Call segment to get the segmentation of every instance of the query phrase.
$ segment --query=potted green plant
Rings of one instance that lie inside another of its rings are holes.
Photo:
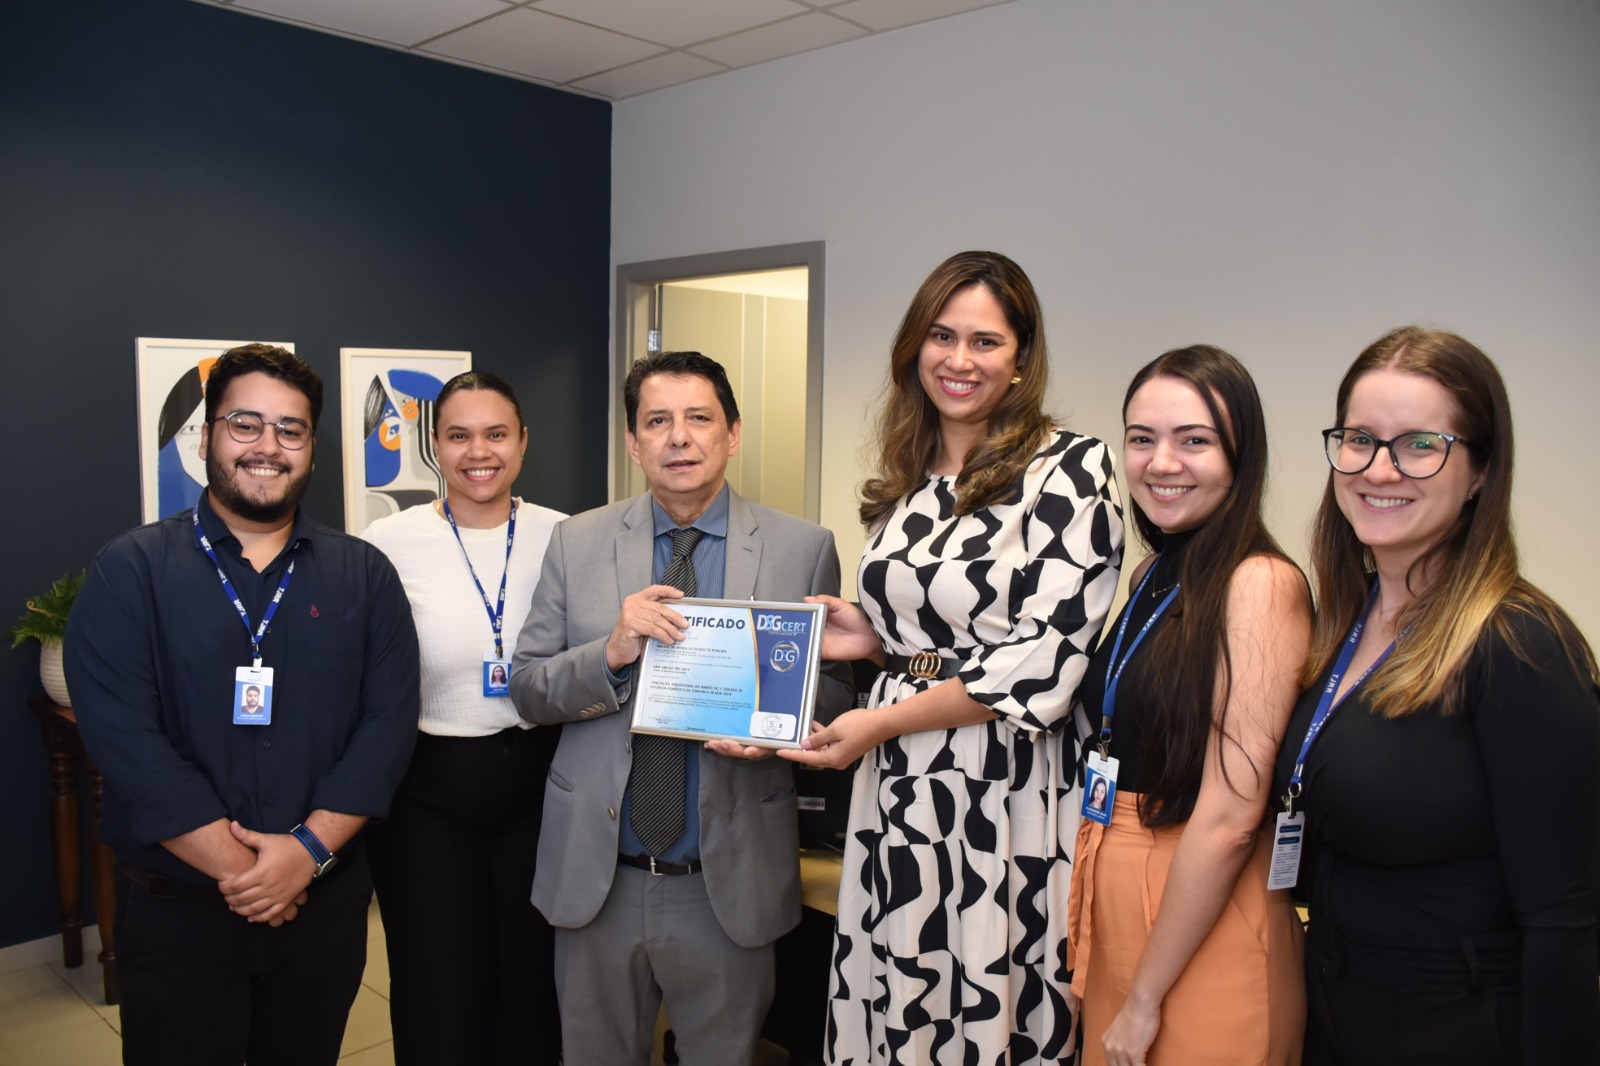
[[[40,668],[41,680],[48,695],[61,706],[70,706],[62,664],[62,642],[71,608],[86,576],[86,571],[66,573],[52,583],[47,591],[26,601],[26,609],[11,631],[14,649],[29,640],[37,640],[41,645]]]

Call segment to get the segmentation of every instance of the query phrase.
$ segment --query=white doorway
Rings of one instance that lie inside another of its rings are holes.
[[[613,489],[616,499],[644,492],[643,477],[627,455],[620,384],[632,362],[651,351],[695,350],[717,361],[726,369],[743,421],[741,448],[728,467],[728,481],[745,498],[816,522],[820,511],[822,277],[823,245],[817,242],[625,265],[618,268],[616,459]]]

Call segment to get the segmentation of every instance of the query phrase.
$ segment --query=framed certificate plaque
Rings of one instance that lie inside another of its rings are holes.
[[[684,598],[664,604],[689,620],[685,640],[670,645],[650,640],[637,666],[631,728],[635,732],[653,733],[703,741],[726,739],[745,745],[797,748],[810,731],[826,612],[822,604]]]

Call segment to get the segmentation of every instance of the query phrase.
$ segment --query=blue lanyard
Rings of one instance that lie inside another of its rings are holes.
[[[1155,568],[1152,564],[1130,598],[1118,627],[1107,670],[1105,690],[1102,705],[1102,726],[1099,737],[1099,750],[1102,758],[1107,758],[1112,735],[1111,724],[1115,711],[1116,692],[1124,669],[1147,634],[1178,596],[1181,586],[1175,584],[1138,632],[1128,649],[1127,655],[1119,659],[1119,655],[1134,605],[1153,575]]]
[[[506,541],[506,562],[499,588],[497,599],[492,605],[480,580],[476,574],[447,500],[442,501],[442,510],[460,546],[471,576],[481,596],[490,621],[494,637],[496,659],[504,659],[502,631],[503,627],[504,604],[515,530],[518,502],[514,497],[511,502]]]
[[[259,626],[253,629],[247,612],[231,581],[220,564],[211,544],[202,529],[197,506],[192,515],[194,529],[197,541],[214,566],[224,591],[239,614],[251,643],[253,667],[259,669],[262,665],[261,642],[268,630],[293,575],[299,544],[298,540],[291,549],[288,564],[284,574]]]
[[[1371,588],[1367,604],[1361,615],[1352,628],[1326,682],[1313,717],[1299,751],[1284,799],[1287,814],[1292,815],[1294,803],[1303,792],[1302,779],[1305,765],[1309,752],[1336,708],[1334,697],[1342,677],[1348,669],[1366,623],[1375,604],[1379,585],[1375,578]],[[1346,693],[1353,692],[1394,650],[1395,645],[1392,641]]]

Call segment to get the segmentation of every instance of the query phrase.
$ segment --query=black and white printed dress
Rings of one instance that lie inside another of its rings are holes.
[[[861,601],[890,654],[931,651],[968,660],[960,675],[970,696],[996,711],[993,722],[900,736],[866,754],[855,776],[839,906],[826,1042],[827,1060],[837,1066],[1071,1063],[1075,1052],[1064,950],[1071,851],[1077,817],[1069,705],[1115,594],[1124,535],[1110,452],[1100,441],[1057,429],[1021,477],[1010,502],[954,518],[954,477],[934,477],[911,494],[870,538],[857,575]],[[897,673],[883,673],[872,690],[871,707],[891,705],[934,684]]]

